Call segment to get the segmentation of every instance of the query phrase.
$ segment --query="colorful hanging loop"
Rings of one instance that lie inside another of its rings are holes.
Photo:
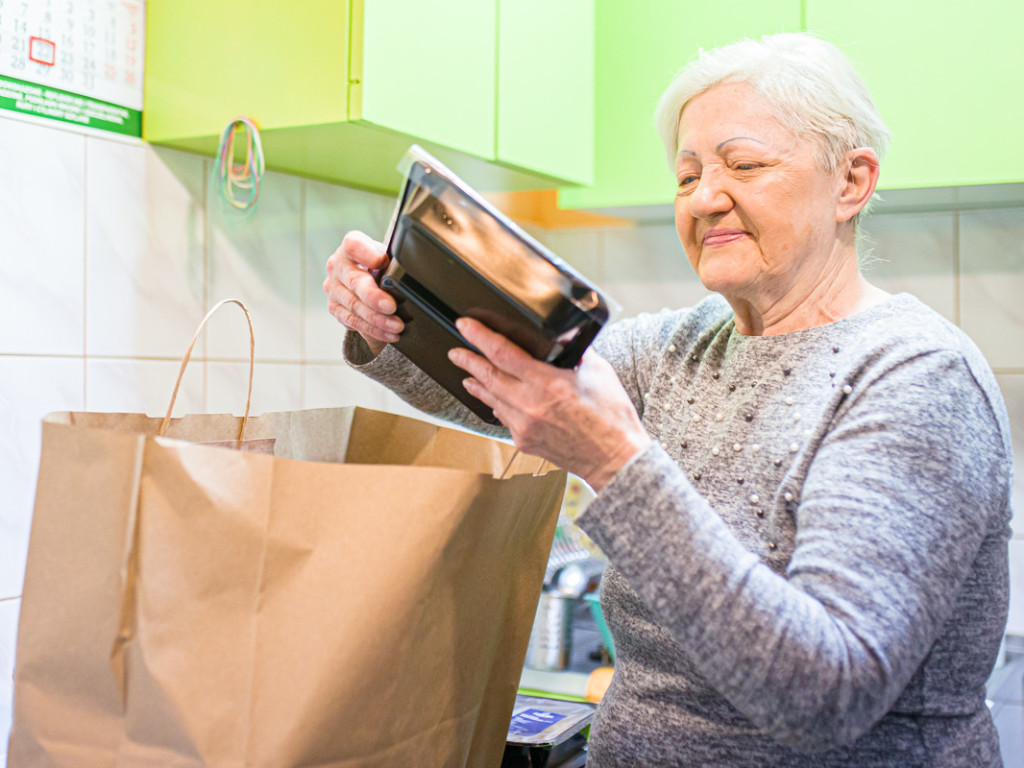
[[[238,116],[229,123],[222,133],[213,175],[223,199],[235,209],[242,210],[254,208],[258,202],[262,178],[264,171],[264,157],[258,128],[253,120],[245,116]],[[244,164],[234,164],[235,141],[240,130],[246,131],[246,155]]]

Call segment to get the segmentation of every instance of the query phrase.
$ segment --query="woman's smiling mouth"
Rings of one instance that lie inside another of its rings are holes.
[[[733,229],[717,228],[709,231],[705,234],[702,241],[704,246],[716,246],[728,243],[749,235],[749,233],[743,230]]]

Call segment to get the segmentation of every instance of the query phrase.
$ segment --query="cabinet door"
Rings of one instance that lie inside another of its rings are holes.
[[[143,138],[156,142],[178,141],[182,147],[212,152],[222,129],[240,113],[254,117],[264,130],[345,120],[348,65],[349,3],[336,0],[307,0],[289,7],[286,17],[278,4],[245,0],[148,0]]]
[[[592,183],[594,158],[593,124],[594,116],[594,0],[504,0],[499,8],[497,147],[497,160],[531,171],[584,184]]]
[[[893,2],[889,0],[859,0],[855,8],[828,0],[806,0],[807,27],[841,47],[856,64],[893,135],[889,156],[882,162],[880,188],[901,188],[1024,182],[1024,153],[1019,150],[1024,105],[1018,91],[1024,74],[1024,4],[1017,0],[985,0],[968,6],[960,3]]]
[[[354,84],[349,117],[485,158],[493,158],[495,128],[496,0],[448,0],[442,4],[415,0],[356,0],[353,35],[354,51],[352,73]]]
[[[596,60],[595,183],[590,187],[564,189],[558,194],[561,206],[573,208],[601,208],[672,203],[675,182],[653,124],[653,113],[656,102],[677,71],[701,48],[715,47],[743,37],[801,29],[801,0],[721,0],[717,2],[682,2],[678,0],[596,0]]]

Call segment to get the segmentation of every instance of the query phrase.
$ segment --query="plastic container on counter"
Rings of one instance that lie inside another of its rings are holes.
[[[532,696],[518,695],[509,728],[502,768],[567,768],[585,764],[586,736],[584,732],[591,722],[595,709],[594,705]]]

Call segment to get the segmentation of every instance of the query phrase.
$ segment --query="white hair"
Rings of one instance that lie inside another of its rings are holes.
[[[847,151],[870,146],[882,159],[888,147],[890,134],[861,78],[845,55],[834,45],[808,33],[781,33],[763,37],[759,40],[745,39],[716,49],[702,50],[678,73],[660,98],[655,113],[656,126],[666,151],[670,166],[674,169],[678,147],[678,131],[682,110],[690,100],[719,84],[739,82],[748,84],[769,102],[779,123],[797,136],[813,139],[818,143],[818,160],[824,170],[835,171]]]

